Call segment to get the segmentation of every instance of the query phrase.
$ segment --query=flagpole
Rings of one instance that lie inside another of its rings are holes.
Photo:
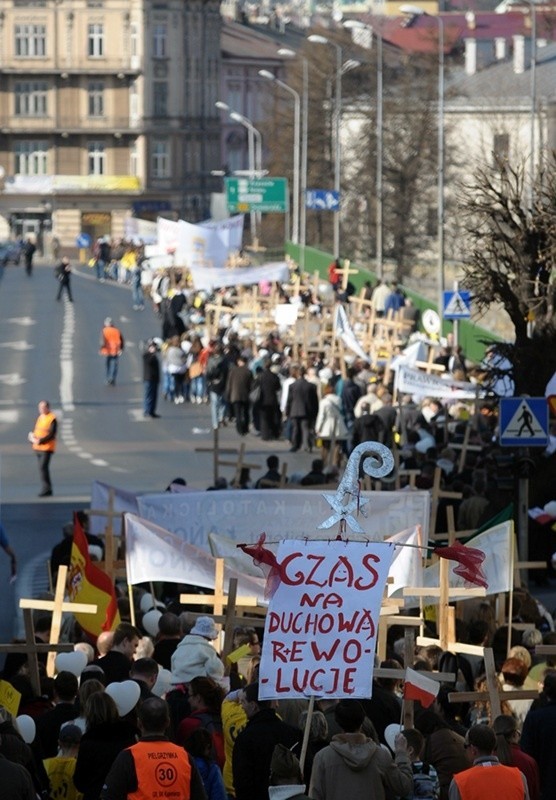
[[[133,592],[133,588],[132,584],[128,583],[128,595],[130,603],[130,614],[131,624],[136,627],[136,622],[134,602]]]
[[[510,549],[510,585],[508,609],[508,621],[507,644],[507,655],[512,647],[512,629],[513,609],[514,589],[515,575],[514,577],[516,545],[514,524],[512,519],[511,524],[512,545]]]

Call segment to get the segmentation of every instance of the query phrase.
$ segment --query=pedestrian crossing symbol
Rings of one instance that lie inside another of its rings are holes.
[[[471,299],[469,291],[459,290],[453,291],[444,291],[444,311],[443,315],[445,319],[465,319],[471,317]]]
[[[548,442],[548,405],[545,398],[502,398],[500,402],[500,445],[505,446],[546,446]]]

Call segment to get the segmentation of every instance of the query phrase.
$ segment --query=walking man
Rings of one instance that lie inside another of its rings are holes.
[[[39,415],[35,424],[34,430],[28,434],[28,439],[32,444],[33,449],[36,453],[38,459],[39,469],[42,485],[39,497],[52,496],[52,487],[49,468],[51,458],[56,448],[57,420],[55,415],[50,408],[49,402],[45,400],[41,400],[38,405]]]
[[[106,385],[115,385],[118,371],[118,360],[124,348],[124,339],[121,332],[113,323],[111,318],[107,317],[104,321],[100,342],[100,354],[106,356]]]
[[[56,299],[58,302],[61,298],[64,287],[68,296],[69,302],[73,302],[70,280],[71,276],[71,266],[67,257],[63,257],[56,269],[56,275],[59,285],[58,293]]]
[[[36,247],[32,240],[28,238],[23,248],[25,263],[26,274],[30,277],[32,273],[33,261],[33,257],[36,251]]]
[[[158,389],[160,378],[160,367],[159,360],[157,355],[158,347],[155,341],[151,339],[147,344],[147,348],[143,355],[144,404],[144,417],[157,418],[161,417],[156,412]]]

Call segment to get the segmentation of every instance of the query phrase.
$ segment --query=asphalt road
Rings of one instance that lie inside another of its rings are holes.
[[[212,454],[195,452],[195,447],[212,447],[209,406],[184,404],[176,406],[159,399],[160,420],[143,419],[141,341],[160,334],[160,322],[148,304],[144,312],[133,312],[130,288],[110,282],[99,283],[90,269],[80,269],[72,276],[73,303],[55,300],[58,286],[51,263],[37,266],[29,278],[23,269],[9,266],[0,272],[0,518],[18,558],[18,580],[9,586],[9,560],[0,552],[0,586],[8,587],[0,604],[0,641],[8,641],[14,630],[21,630],[16,618],[16,598],[47,587],[45,564],[53,545],[61,539],[61,525],[71,520],[73,509],[89,507],[92,481],[99,480],[134,492],[163,490],[174,477],[185,476],[189,486],[205,490],[213,481]],[[38,400],[48,399],[59,420],[58,447],[51,464],[54,497],[37,498],[40,486],[36,459],[26,438],[37,416]],[[117,386],[104,385],[104,359],[98,354],[100,333],[105,316],[111,316],[124,335],[126,346],[120,361]],[[288,442],[266,443],[249,434],[245,440],[250,461],[264,466],[269,453],[286,454]],[[289,471],[308,471],[312,456],[301,453],[287,456]],[[238,439],[232,426],[221,430],[222,446],[238,446]],[[228,466],[221,471],[231,479],[234,470]]]

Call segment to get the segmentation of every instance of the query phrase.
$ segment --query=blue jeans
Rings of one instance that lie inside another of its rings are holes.
[[[158,382],[154,381],[144,381],[144,415],[153,415],[156,411],[158,386]]]
[[[137,285],[133,282],[132,289],[132,305],[142,307],[144,306],[144,297],[142,287],[140,283]]]
[[[199,375],[199,376],[192,378],[190,384],[190,392],[191,398],[204,398],[205,394],[205,375]]]
[[[105,263],[102,259],[97,259],[95,263],[96,273],[97,280],[98,279],[104,278]]]
[[[223,396],[215,392],[210,391],[210,403],[212,427],[214,429],[218,428],[223,421],[226,407],[226,403]]]
[[[109,383],[113,384],[115,383],[118,371],[118,356],[106,356],[106,379]]]

